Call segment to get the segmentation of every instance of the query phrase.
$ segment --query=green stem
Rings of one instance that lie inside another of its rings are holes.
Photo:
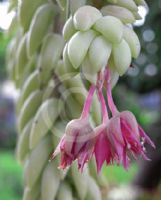
[[[70,0],[66,0],[66,21],[69,17],[70,13]]]

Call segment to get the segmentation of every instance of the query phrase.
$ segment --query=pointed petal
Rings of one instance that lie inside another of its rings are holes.
[[[60,169],[64,169],[68,166],[70,166],[73,161],[73,159],[65,153],[63,152],[61,155],[60,164],[58,168]]]
[[[155,145],[149,137],[144,131],[140,125],[138,125],[139,129],[140,136],[144,138],[145,138],[146,142],[152,146],[153,148],[157,148],[156,147]]]
[[[51,155],[49,161],[51,161],[60,153],[63,146],[64,146],[65,136],[64,134],[60,141],[55,150]]]
[[[145,160],[150,161],[152,160],[148,158],[144,152],[142,152],[142,155]]]
[[[84,152],[79,156],[78,161],[78,168],[82,173],[83,171],[83,169],[85,164],[88,160],[89,156],[87,152]]]
[[[107,159],[108,160],[110,154],[109,145],[108,141],[107,140],[105,132],[102,132],[98,137],[96,142],[94,151],[95,155],[96,162],[97,168],[97,172],[99,173],[105,160]]]
[[[115,153],[115,155],[116,153],[118,158],[119,164],[123,159],[123,150],[125,146],[125,145],[120,144],[113,134],[109,133],[108,134],[109,138],[108,136],[110,142],[113,147],[113,149]]]

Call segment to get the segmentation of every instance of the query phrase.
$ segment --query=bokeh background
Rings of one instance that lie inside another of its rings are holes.
[[[160,143],[161,148],[161,0],[156,0],[154,1],[148,0],[149,10],[142,7],[140,7],[140,14],[144,18],[136,23],[135,28],[141,41],[142,47],[142,52],[137,60],[133,61],[132,66],[126,75],[119,80],[119,84],[114,88],[114,97],[117,104],[121,110],[128,109],[132,111],[136,116],[138,120],[147,131],[153,139]],[[15,13],[12,12],[8,13],[8,0],[0,0],[0,200],[22,200],[23,180],[23,175],[22,168],[16,160],[15,152],[16,140],[16,127],[15,104],[18,96],[18,92],[13,84],[7,76],[7,71],[5,67],[5,54],[8,42],[10,41],[10,37],[7,33],[7,30]],[[103,172],[109,182],[109,189],[123,184],[128,185],[134,178],[139,170],[139,166],[138,162],[133,162],[128,172],[124,171],[123,167],[116,166],[108,167],[104,167]],[[150,194],[144,195],[143,199],[152,199],[161,200],[161,188],[159,187],[156,191]]]

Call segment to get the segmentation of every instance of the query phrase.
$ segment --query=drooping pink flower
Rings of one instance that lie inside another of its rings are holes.
[[[147,135],[143,135],[140,129],[135,117],[132,113],[128,111],[124,111],[117,114],[113,117],[111,119],[109,122],[108,127],[108,131],[109,135],[111,135],[113,143],[116,143],[117,141],[117,146],[120,146],[120,163],[121,161],[123,165],[127,170],[129,163],[129,156],[130,154],[134,156],[135,160],[138,156],[142,155],[144,159],[149,160],[145,154],[145,149],[144,145],[146,141],[147,142],[153,147],[155,147],[154,143],[153,143]]]
[[[145,154],[145,149],[144,145],[146,142],[155,148],[155,145],[145,133],[141,127],[137,122],[135,116],[129,111],[127,111],[119,112],[114,104],[111,92],[110,82],[108,81],[110,76],[110,72],[106,71],[107,94],[108,104],[112,114],[112,118],[110,120],[108,124],[108,137],[111,137],[110,141],[114,146],[118,146],[119,148],[119,153],[120,157],[119,158],[120,160],[126,169],[128,166],[128,159],[129,161],[128,155],[131,153],[136,159],[139,155],[143,156],[144,159],[148,160],[147,156]]]
[[[110,83],[110,72],[108,68],[103,74],[101,71],[98,75],[96,86],[92,85],[90,88],[87,98],[84,105],[83,111],[80,118],[73,120],[67,124],[66,128],[65,133],[59,144],[54,152],[51,157],[51,161],[59,152],[61,156],[60,164],[59,168],[64,169],[68,166],[70,166],[74,160],[78,160],[78,168],[82,171],[85,163],[94,155],[96,160],[97,169],[98,173],[101,169],[104,162],[108,164],[112,164],[114,163],[123,165],[126,170],[129,165],[129,158],[131,154],[136,158],[141,155],[144,159],[148,159],[145,153],[145,149],[144,144],[147,143],[154,147],[155,147],[154,143],[150,139],[145,133],[141,127],[137,122],[135,116],[131,112],[127,111],[119,112],[113,101]],[[101,106],[102,116],[102,124],[94,129],[91,126],[89,122],[89,113],[93,96],[96,89],[97,91],[97,95]],[[108,105],[110,110],[113,116],[109,119],[107,110],[107,106],[103,94],[103,89],[104,81],[106,84]]]
[[[115,163],[120,164],[120,159],[122,159],[123,155],[123,150],[122,145],[124,145],[124,142],[122,137],[117,139],[117,137],[115,140],[115,134],[111,134],[108,127],[109,127],[110,120],[109,120],[108,116],[107,109],[103,94],[102,93],[102,88],[99,88],[98,91],[98,95],[102,109],[102,124],[99,126],[95,128],[96,140],[95,148],[94,150],[96,162],[97,169],[98,173],[101,169],[104,162],[106,162],[106,164],[111,164]]]
[[[97,172],[101,172],[100,171],[104,162],[106,162],[107,165],[112,164],[119,161],[119,158],[115,146],[111,145],[111,143],[107,135],[107,125],[105,124],[103,124],[95,128],[96,135],[97,134],[95,146],[94,152],[96,161],[97,171]]]
[[[82,172],[85,163],[90,159],[93,153],[94,147],[95,142],[94,131],[89,122],[89,113],[92,101],[92,98],[95,91],[95,86],[91,86],[88,96],[85,102],[82,114],[80,118],[71,121],[67,124],[64,136],[62,138],[56,149],[53,153],[50,160],[54,159],[56,155],[60,153],[61,155],[60,165],[59,168],[64,169],[68,166],[70,166],[74,160],[78,159],[78,167]]]
[[[101,73],[97,82],[97,92],[100,104],[101,104],[102,116],[102,124],[95,128],[96,143],[95,144],[94,153],[96,161],[97,171],[98,172],[100,171],[104,162],[105,162],[108,164],[112,163],[114,159],[115,155],[115,153],[111,147],[110,142],[107,136],[107,125],[109,120],[107,110],[106,105],[102,91],[103,85],[101,81],[102,78],[104,81],[104,77],[101,77]]]

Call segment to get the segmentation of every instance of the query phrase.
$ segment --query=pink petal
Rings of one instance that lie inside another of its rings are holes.
[[[105,132],[102,132],[98,137],[96,142],[94,151],[96,160],[97,168],[97,172],[99,173],[101,169],[103,164],[106,159],[109,160],[110,153],[110,149],[108,148],[110,148],[109,144],[107,140],[107,136],[106,136]]]
[[[74,134],[73,138],[74,138],[72,143],[71,144],[71,153],[72,155],[76,155],[78,151],[78,146],[80,149],[80,144],[77,143],[77,137],[79,136],[79,132],[78,132]]]
[[[123,135],[124,138],[127,144],[129,143],[130,144],[140,143],[140,138],[137,138],[139,137],[135,134],[134,133],[129,126],[130,125],[125,122],[127,121],[121,120],[121,127]]]
[[[139,134],[138,125],[135,117],[132,113],[128,111],[123,111],[125,112],[121,112],[121,119],[123,119],[126,123],[126,125],[127,123],[129,127],[133,133],[134,134],[138,137],[138,140],[140,135]]]
[[[73,159],[65,153],[63,152],[61,155],[60,166],[59,164],[59,169],[64,169],[68,166],[70,166],[73,161]]]
[[[79,168],[82,173],[83,171],[83,170],[85,163],[89,160],[89,156],[87,152],[83,152],[78,158],[78,170]]]
[[[63,137],[61,139],[54,152],[52,153],[49,161],[53,160],[61,151],[64,146],[65,142],[65,135],[63,135]]]
[[[139,129],[140,136],[144,138],[145,138],[146,142],[149,144],[154,148],[156,148],[155,144],[154,144],[150,138],[149,138],[147,134],[146,136],[146,134],[140,125],[138,125]]]
[[[77,135],[78,137],[78,132],[74,132],[73,134],[73,132],[69,135],[66,134],[66,138],[64,146],[64,148],[67,154],[71,156],[75,150]]]
[[[144,152],[142,152],[142,155],[145,160],[150,161],[152,160],[148,158]]]
[[[120,163],[120,162],[123,158],[123,149],[125,145],[124,143],[123,145],[119,143],[115,135],[111,133],[108,131],[107,134],[107,136],[111,145],[110,146],[112,147],[112,151],[115,152],[113,153],[117,155],[119,163]]]
[[[124,141],[122,135],[120,120],[120,117],[118,116],[113,117],[111,120],[110,120],[108,125],[107,130],[110,134],[113,134],[115,138],[120,144],[124,145]]]

